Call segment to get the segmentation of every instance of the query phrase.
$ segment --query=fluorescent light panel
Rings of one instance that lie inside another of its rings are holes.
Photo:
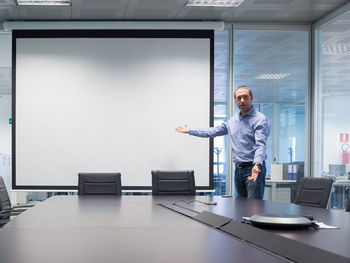
[[[350,45],[348,44],[335,44],[333,45],[322,45],[322,54],[345,54],[350,53]]]
[[[262,74],[254,78],[257,79],[283,79],[291,75],[292,74],[286,73],[280,73],[276,74]]]
[[[245,0],[188,0],[186,4],[186,6],[194,6],[211,7],[237,7]]]
[[[17,0],[17,4],[19,5],[23,5],[40,6],[70,6],[71,4],[70,0]]]

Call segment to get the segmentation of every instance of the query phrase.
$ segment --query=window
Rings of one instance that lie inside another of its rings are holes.
[[[229,31],[216,31],[214,39],[215,42],[214,57],[214,126],[219,125],[227,120],[227,92],[229,84],[228,81],[229,55]],[[214,139],[214,151],[213,155],[214,159],[213,163],[214,189],[216,195],[222,195],[226,194],[226,178],[227,174],[226,157],[226,136],[221,136]]]
[[[316,71],[317,75],[314,100],[315,110],[314,119],[315,127],[314,134],[316,135],[314,139],[314,160],[313,175],[316,177],[331,177],[335,179],[331,196],[330,207],[336,209],[344,209],[350,196],[350,141],[349,137],[350,131],[350,116],[348,112],[350,96],[350,89],[349,85],[350,79],[350,13],[348,11],[325,26],[319,27],[316,31],[316,48],[317,52],[316,57]]]
[[[271,172],[272,165],[285,165],[289,168],[304,163],[307,149],[305,139],[306,130],[307,94],[309,79],[308,74],[309,58],[309,33],[307,28],[300,29],[287,28],[279,30],[254,30],[253,26],[249,29],[235,29],[234,34],[234,65],[233,69],[234,75],[234,89],[241,85],[245,85],[252,89],[254,97],[253,102],[256,109],[265,114],[270,121],[271,131],[267,144],[267,158],[266,162],[267,172],[267,188],[265,192],[265,199],[271,199],[289,202],[293,201],[295,195],[294,180],[284,189],[279,189],[279,194],[270,192],[272,184],[277,184],[277,179],[297,179],[291,176],[292,172],[276,174]],[[239,109],[236,105],[233,112],[237,113]]]

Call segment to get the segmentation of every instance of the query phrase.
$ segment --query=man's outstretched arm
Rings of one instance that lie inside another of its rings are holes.
[[[182,133],[187,133],[190,135],[196,136],[199,137],[205,137],[203,138],[210,137],[214,137],[218,136],[227,135],[228,133],[228,129],[226,123],[222,123],[222,124],[217,126],[204,129],[189,129],[189,126],[187,125],[177,127],[175,130]]]

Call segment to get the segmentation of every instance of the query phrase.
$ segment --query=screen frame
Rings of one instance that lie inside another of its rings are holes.
[[[18,185],[16,182],[16,47],[17,39],[26,38],[178,38],[209,39],[210,43],[210,62],[210,74],[209,87],[210,91],[209,110],[209,126],[213,128],[214,122],[214,30],[128,30],[121,30],[116,30],[13,30],[12,33],[12,156],[12,189],[17,190],[77,190],[79,186],[65,186],[59,185],[55,186],[49,185]],[[213,190],[214,186],[213,169],[213,153],[214,143],[213,138],[209,138],[209,186],[196,186],[196,190]],[[151,186],[122,186],[122,190],[151,190]]]

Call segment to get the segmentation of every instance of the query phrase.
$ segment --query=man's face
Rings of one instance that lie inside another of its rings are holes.
[[[253,97],[250,96],[249,91],[248,89],[244,88],[239,88],[236,92],[235,94],[236,96],[235,100],[240,110],[245,113],[249,111],[252,105],[252,103]]]

